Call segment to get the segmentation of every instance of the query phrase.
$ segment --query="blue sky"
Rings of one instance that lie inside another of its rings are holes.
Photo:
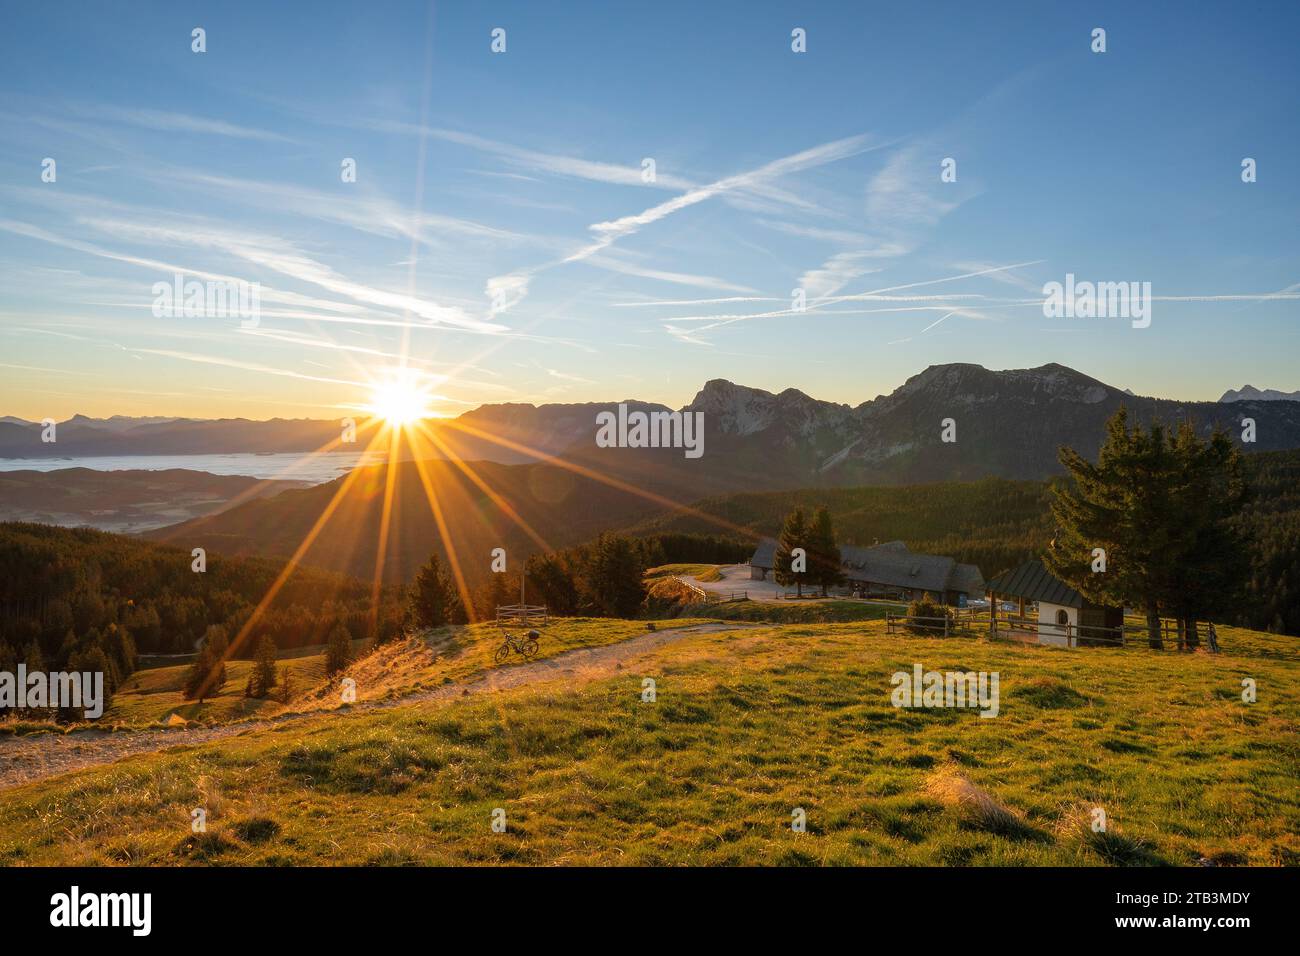
[[[854,404],[891,390],[928,365],[962,360],[1000,369],[1059,362],[1143,394],[1214,400],[1228,387],[1300,388],[1300,144],[1296,6],[1264,3],[1251,14],[1208,4],[943,4],[654,3],[315,3],[289,11],[262,4],[9,5],[0,52],[0,414],[63,418],[73,413],[326,418],[360,403],[401,353],[433,384],[438,412],[452,415],[482,402],[644,399],[680,405],[714,377]],[[261,283],[261,315],[255,329],[228,317],[154,317],[152,285],[177,273]],[[1085,281],[1150,281],[1154,298],[1149,329],[1118,319],[1045,318],[1042,285],[1070,273]],[[1241,182],[1242,157],[1258,161],[1258,182]],[[1106,28],[1106,53],[1090,52],[1093,27]],[[191,52],[192,28],[206,29],[207,53]],[[807,53],[791,52],[793,28],[807,30]],[[507,52],[492,54],[490,32],[504,27]],[[955,158],[957,182],[940,182],[940,163]],[[341,182],[342,159],[356,159],[357,182]],[[41,182],[43,158],[56,159],[57,181]],[[642,181],[643,159],[654,159],[655,182]],[[807,310],[792,309],[793,290],[804,289]]]

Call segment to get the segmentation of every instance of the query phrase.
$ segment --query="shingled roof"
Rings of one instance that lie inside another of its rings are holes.
[[[985,590],[1000,596],[1023,598],[1027,600],[1069,607],[1080,608],[1087,602],[1081,594],[1051,574],[1039,560],[1031,560],[994,578],[985,584]]]
[[[756,550],[750,560],[749,565],[769,570],[774,568],[774,557],[777,544],[776,539],[764,538],[759,543]]]
[[[870,547],[841,546],[842,568],[849,579],[888,586],[925,590],[941,594],[950,590],[973,594],[983,593],[984,588],[982,575],[976,566],[958,563],[952,558],[910,552],[900,540]],[[762,539],[749,563],[754,567],[773,569],[777,542],[773,539]]]

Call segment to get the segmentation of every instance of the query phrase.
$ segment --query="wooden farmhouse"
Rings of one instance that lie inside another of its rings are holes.
[[[841,546],[841,568],[848,585],[841,589],[857,596],[910,601],[928,595],[945,604],[960,606],[969,598],[977,597],[985,590],[982,574],[976,566],[958,563],[952,558],[911,552],[900,540],[870,547]],[[769,538],[761,541],[750,561],[752,580],[768,580],[773,572],[777,541]]]
[[[985,587],[990,605],[990,629],[1006,636],[1062,646],[1076,646],[1080,644],[1110,644],[1122,642],[1123,608],[1095,604],[1050,573],[1040,560],[1031,560],[988,581]],[[1016,601],[1018,611],[999,619],[999,603],[1003,601]]]

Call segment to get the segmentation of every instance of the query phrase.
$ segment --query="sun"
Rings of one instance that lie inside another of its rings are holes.
[[[418,374],[409,369],[395,370],[382,380],[372,383],[370,399],[365,409],[370,413],[385,420],[390,426],[404,426],[435,415],[429,407],[433,397]]]

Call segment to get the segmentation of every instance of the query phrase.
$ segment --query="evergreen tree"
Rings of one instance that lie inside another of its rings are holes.
[[[46,670],[43,654],[37,641],[32,640],[26,649],[24,662],[28,675]],[[23,712],[34,717],[42,716],[45,710],[41,708],[23,708]]]
[[[269,634],[263,634],[259,640],[255,651],[254,664],[249,676],[246,696],[260,699],[268,697],[276,682],[276,647]]]
[[[112,685],[115,690],[136,668],[136,648],[131,636],[125,628],[111,622],[96,643],[102,648],[107,659],[112,676]]]
[[[210,625],[207,630],[198,656],[187,672],[183,686],[183,695],[186,699],[197,700],[201,703],[208,697],[219,693],[228,678],[225,659],[228,648],[228,639],[224,626]]]
[[[1178,563],[1187,534],[1186,516],[1179,513],[1180,458],[1162,425],[1154,423],[1148,430],[1136,423],[1130,431],[1126,409],[1122,406],[1109,421],[1096,465],[1070,448],[1061,448],[1060,459],[1073,481],[1073,486],[1057,486],[1052,511],[1059,528],[1044,561],[1051,571],[1092,601],[1121,606],[1128,603],[1145,610],[1150,647],[1162,648],[1160,608],[1174,589]],[[1104,549],[1105,571],[1092,571],[1097,548]]]
[[[424,629],[451,624],[462,624],[466,622],[466,613],[457,589],[435,551],[420,570],[410,589],[408,604],[408,620],[414,627]]]
[[[517,577],[511,577],[507,572],[494,572],[489,574],[487,581],[478,589],[473,597],[478,619],[490,621],[496,619],[496,609],[501,606],[512,605],[518,603],[519,588]]]
[[[810,536],[803,507],[797,507],[787,515],[779,536],[774,558],[774,576],[777,582],[783,586],[796,585],[798,597],[802,597],[802,585],[807,573],[793,570],[793,551],[797,548],[803,548],[807,556],[810,550]]]
[[[285,705],[289,704],[293,697],[296,688],[294,684],[291,671],[286,664],[280,666],[277,684],[276,698],[278,702]]]
[[[811,580],[821,587],[822,595],[826,597],[828,588],[840,585],[844,580],[841,551],[836,541],[832,518],[827,508],[821,506],[816,513],[810,535],[810,544],[808,548],[809,571]]]
[[[331,676],[347,668],[352,661],[352,635],[343,623],[339,622],[334,627],[329,635],[325,652],[325,667],[327,675]]]
[[[604,533],[599,537],[590,550],[586,567],[586,583],[593,601],[603,614],[614,617],[627,618],[635,616],[644,597],[644,569],[640,559],[640,551],[628,537],[611,533]]]
[[[63,668],[68,671],[93,674],[104,673],[104,696],[103,705],[106,710],[113,693],[108,680],[110,665],[106,655],[99,645],[91,645],[77,651],[68,658]],[[61,708],[58,715],[61,720],[76,722],[84,719],[85,706],[74,708]]]
[[[1245,584],[1250,572],[1248,551],[1237,519],[1248,498],[1240,453],[1227,434],[1217,429],[1206,442],[1199,439],[1190,423],[1184,423],[1178,432],[1174,444],[1181,480],[1174,493],[1174,508],[1181,530],[1177,546],[1178,560],[1163,606],[1178,622],[1179,644],[1193,650],[1199,645],[1197,621],[1230,613],[1242,599]]]
[[[558,555],[534,555],[526,562],[526,572],[530,595],[530,603],[545,604],[549,614],[561,616],[578,615],[582,599],[574,573],[564,558]]]

